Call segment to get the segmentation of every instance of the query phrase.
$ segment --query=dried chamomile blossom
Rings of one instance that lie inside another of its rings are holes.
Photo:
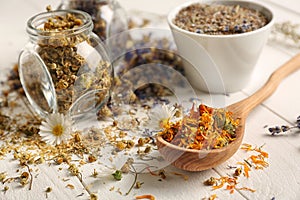
[[[203,184],[210,186],[215,185],[217,181],[216,178],[212,177],[211,177],[203,182],[205,183]]]
[[[121,172],[126,174],[127,172],[128,174],[134,161],[134,159],[132,158],[128,158],[125,164],[122,166],[121,171]]]
[[[130,148],[134,147],[135,143],[131,140],[120,140],[122,141],[117,141],[116,143],[116,147],[117,151],[121,151],[125,149],[132,149]]]
[[[88,158],[88,162],[91,163],[96,161],[97,159],[95,155],[89,155]]]
[[[26,185],[28,183],[29,179],[29,173],[27,172],[22,172],[21,176],[20,177],[20,182],[22,186]]]
[[[76,176],[80,174],[78,167],[74,164],[70,164],[69,168],[68,168],[71,174],[71,175]]]
[[[5,186],[3,190],[5,193],[8,189],[9,191],[9,187],[7,186]]]
[[[145,137],[147,138],[139,138],[138,141],[137,146],[141,146],[139,147],[143,146],[151,141],[151,138],[149,137]]]
[[[97,194],[91,193],[90,196],[90,200],[98,200],[98,198]]]
[[[141,188],[141,187],[144,183],[145,182],[141,182],[137,181],[135,185],[136,190],[137,189]]]
[[[51,145],[57,145],[71,138],[72,127],[72,120],[68,117],[58,113],[53,113],[55,114],[50,114],[46,120],[47,121],[43,121],[40,127],[40,131],[39,134],[42,138],[42,140]]]

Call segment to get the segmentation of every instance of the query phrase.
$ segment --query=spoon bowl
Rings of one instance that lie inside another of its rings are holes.
[[[239,125],[236,130],[236,136],[235,140],[225,147],[219,149],[203,150],[186,149],[186,148],[179,147],[164,140],[161,136],[157,135],[157,143],[158,149],[163,158],[173,164],[174,166],[183,170],[190,171],[201,171],[212,168],[224,162],[233,156],[239,148],[243,140],[244,133],[245,127],[246,119],[249,113],[257,106],[274,93],[276,89],[282,80],[289,75],[294,72],[300,69],[300,53],[290,60],[275,71],[271,75],[266,83],[256,92],[247,98],[231,105],[226,107],[226,111],[227,110],[233,113],[233,119],[239,119],[240,121]]]

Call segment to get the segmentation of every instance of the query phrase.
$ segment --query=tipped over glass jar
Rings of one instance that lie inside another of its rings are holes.
[[[88,114],[94,114],[106,104],[110,96],[113,79],[113,71],[106,47],[102,42],[97,35],[92,32],[93,28],[93,23],[89,14],[85,12],[76,10],[59,10],[44,12],[36,15],[29,19],[27,25],[27,31],[30,40],[19,56],[19,70],[20,80],[26,95],[30,103],[34,109],[40,116],[45,117],[51,113],[62,113],[71,117],[84,116]]]

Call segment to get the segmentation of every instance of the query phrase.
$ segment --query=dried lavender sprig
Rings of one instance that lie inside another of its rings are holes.
[[[276,135],[281,133],[285,133],[286,132],[293,129],[300,129],[300,116],[298,116],[296,120],[296,125],[294,126],[289,126],[285,125],[272,127],[268,128],[268,130],[271,134],[272,135]]]
[[[284,125],[280,126],[277,126],[268,128],[268,131],[273,135],[280,134],[278,133],[286,132],[292,129],[292,128],[296,128],[295,127],[291,127]]]

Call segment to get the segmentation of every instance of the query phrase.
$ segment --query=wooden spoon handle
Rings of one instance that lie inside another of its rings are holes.
[[[247,116],[251,110],[261,103],[266,99],[273,94],[282,80],[291,74],[299,69],[300,69],[300,54],[297,54],[297,55],[273,72],[266,83],[256,92],[247,98],[234,104],[230,105],[230,110],[242,112],[245,116]]]

